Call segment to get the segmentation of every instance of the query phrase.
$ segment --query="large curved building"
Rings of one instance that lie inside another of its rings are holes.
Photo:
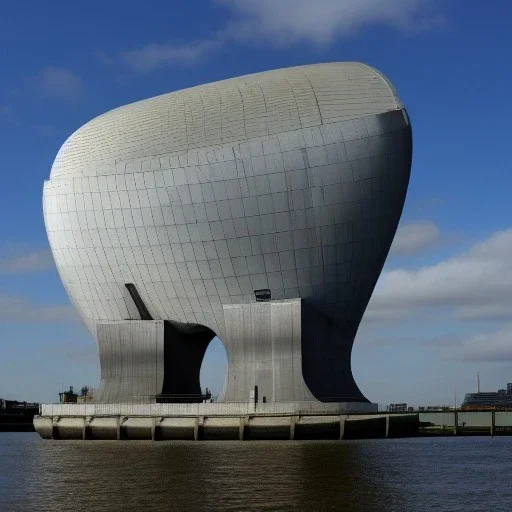
[[[256,393],[263,402],[315,400],[342,402],[367,402],[352,378],[350,358],[355,335],[391,245],[404,203],[410,172],[412,144],[410,121],[391,83],[375,69],[362,63],[329,63],[276,70],[221,81],[159,96],[115,109],[90,121],[71,136],[60,149],[44,187],[44,219],[56,265],[71,301],[98,344],[101,367],[100,402],[160,401],[195,401],[200,395],[199,370],[208,343],[217,334],[227,350],[228,366],[222,401],[246,401]]]

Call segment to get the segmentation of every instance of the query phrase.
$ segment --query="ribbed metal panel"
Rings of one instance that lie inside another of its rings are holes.
[[[123,107],[91,121],[70,138],[59,153],[50,178],[44,185],[43,209],[49,241],[57,267],[70,298],[92,334],[97,338],[105,364],[114,370],[118,367],[111,354],[125,353],[107,332],[105,345],[97,330],[98,323],[142,318],[124,283],[134,283],[152,318],[171,322],[177,329],[169,346],[174,366],[165,386],[179,394],[185,388],[197,394],[200,361],[213,332],[226,342],[230,364],[236,360],[236,382],[245,382],[229,399],[245,399],[261,365],[260,381],[274,383],[266,398],[287,399],[303,398],[295,361],[299,359],[290,332],[300,325],[302,378],[313,395],[321,400],[358,401],[364,400],[351,375],[350,352],[357,329],[389,250],[402,210],[410,174],[412,143],[410,122],[390,83],[378,72],[363,64],[340,63],[299,67],[247,76],[173,93]],[[301,319],[292,317],[298,310],[282,311],[283,320],[262,315],[258,305],[251,319],[254,290],[269,289],[273,300],[302,299]],[[228,330],[224,307],[239,304],[240,314],[230,314]],[[184,334],[196,324],[208,328],[200,341],[197,332]],[[286,347],[287,357],[268,357],[276,347]],[[126,337],[134,342],[136,336],[127,332]],[[256,337],[252,325],[261,331]]]
[[[125,160],[170,153],[178,154],[188,150],[222,145],[328,123],[352,119],[366,115],[382,113],[400,108],[394,89],[381,74],[369,66],[359,63],[330,63],[276,70],[244,76],[179,91],[134,103],[108,112],[89,122],[72,135],[61,148],[53,165],[51,178],[104,174],[105,168]]]

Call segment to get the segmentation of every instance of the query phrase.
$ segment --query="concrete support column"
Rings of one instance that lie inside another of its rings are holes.
[[[84,422],[82,430],[82,439],[85,440],[89,439],[90,435],[90,425],[92,418],[91,416],[87,416],[84,418]]]
[[[120,416],[117,419],[116,440],[121,440],[121,426],[122,420]]]
[[[161,320],[121,321],[100,322],[97,326],[97,336],[101,368],[101,380],[97,395],[97,401],[105,403],[153,403],[157,401],[184,401],[201,402],[201,391],[199,378],[201,364],[207,347],[214,335],[213,331],[204,327],[198,327],[188,332],[182,332],[166,321]]]
[[[156,395],[162,393],[164,377],[164,330],[165,326],[163,321],[113,321],[97,323],[97,336],[101,369],[101,381],[96,398],[98,402],[109,403],[122,403],[152,401]]]
[[[245,428],[248,423],[249,419],[249,416],[245,416],[240,418],[239,431],[239,440],[241,441],[245,440],[244,439]]]
[[[228,357],[228,371],[225,391],[220,401],[244,401],[251,398],[251,392],[258,388],[258,405],[264,402],[303,401],[317,400],[306,385],[302,374],[301,299],[275,301],[224,305],[224,314],[226,331],[223,341]]]
[[[495,428],[495,413],[494,409],[491,413],[491,422],[490,435],[493,436],[494,436]]]
[[[340,430],[339,439],[342,440],[343,440],[345,431],[345,424],[347,417],[345,416],[340,416]]]
[[[201,439],[202,437],[204,422],[204,416],[200,416],[196,419],[194,427],[194,440],[197,441]]]
[[[389,436],[389,431],[390,419],[390,415],[388,414],[386,414],[385,420],[386,418],[385,427],[385,438],[388,438]]]
[[[151,440],[154,441],[156,440],[156,426],[157,418],[152,418],[151,433]]]
[[[246,401],[254,389],[258,388],[258,402],[310,401],[339,402],[367,402],[355,383],[350,366],[351,348],[357,328],[351,324],[340,329],[333,320],[305,301],[297,298],[293,299],[223,305],[225,332],[222,338],[228,357],[226,387],[219,401]]]
[[[290,440],[294,440],[295,438],[295,428],[298,417],[296,416],[291,416],[290,419]]]
[[[163,416],[162,418],[161,416],[160,419],[159,417],[155,426],[155,440],[160,441],[162,438],[162,423],[164,420]]]
[[[59,438],[58,427],[58,423],[60,418],[57,416],[53,416],[52,419],[52,426],[51,439],[57,439]]]

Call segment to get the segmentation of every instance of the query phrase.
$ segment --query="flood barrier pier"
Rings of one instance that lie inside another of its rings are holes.
[[[72,439],[91,440],[95,439],[130,440],[256,440],[264,439],[287,440],[312,439],[346,439],[411,436],[418,434],[418,417],[414,414],[378,414],[375,404],[348,403],[338,404],[307,403],[271,403],[267,404],[235,403],[165,404],[42,404],[40,414],[34,418],[35,429],[45,439]]]
[[[43,404],[34,420],[34,428],[44,439],[117,440],[247,440],[354,439],[423,436],[512,435],[512,411],[449,411],[394,413],[378,413],[375,404],[302,402],[257,404],[242,403],[153,404]]]

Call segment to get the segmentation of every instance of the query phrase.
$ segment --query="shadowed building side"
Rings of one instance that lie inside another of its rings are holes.
[[[321,303],[314,294],[297,299],[224,306],[226,333],[223,338],[228,357],[227,383],[222,400],[244,400],[256,385],[259,395],[269,401],[304,401],[316,399],[326,402],[367,402],[354,381],[351,368],[351,353],[357,330],[389,251],[402,210],[409,179],[412,151],[411,129],[407,117],[403,111],[375,116],[369,122],[380,125],[383,133],[381,139],[361,139],[361,146],[370,148],[357,162],[358,166],[366,166],[369,171],[369,181],[377,182],[381,188],[378,196],[368,194],[369,201],[361,203],[354,201],[344,205],[342,221],[336,219],[336,210],[327,218],[323,211],[316,210],[310,225],[322,234],[329,228],[337,244],[330,244],[326,236],[321,241],[320,250],[316,251],[316,243],[311,244],[303,261],[296,259],[298,279],[311,276],[311,255],[316,252],[323,260],[321,278],[332,304]],[[348,219],[355,219],[360,215],[366,224],[366,231],[346,233]],[[333,248],[346,253],[329,255]],[[349,252],[341,242],[350,240]]]
[[[211,330],[198,326],[183,332],[166,321],[159,320],[98,323],[98,332],[101,378],[97,401],[106,403],[133,402],[139,403],[148,402],[202,402],[200,382],[200,368],[208,345],[215,335]]]

